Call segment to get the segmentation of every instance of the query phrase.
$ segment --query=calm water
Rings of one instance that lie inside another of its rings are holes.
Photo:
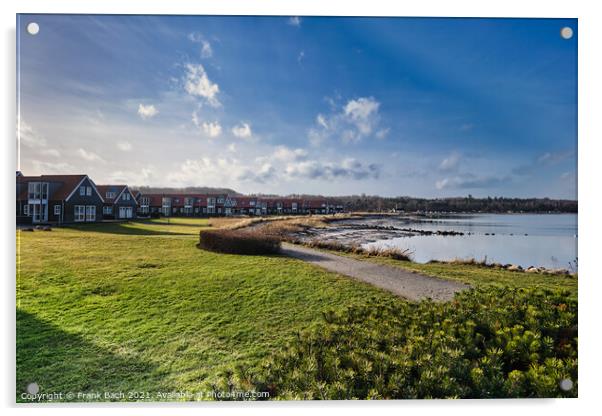
[[[413,220],[408,221],[388,220],[387,224],[396,226],[427,230],[452,230],[467,233],[462,236],[421,236],[392,238],[364,244],[365,247],[395,247],[412,250],[415,262],[427,262],[434,259],[439,260],[465,259],[472,258],[479,260],[485,259],[489,262],[510,263],[525,267],[534,266],[543,266],[549,268],[575,268],[575,260],[577,256],[577,214],[470,214],[432,220]]]

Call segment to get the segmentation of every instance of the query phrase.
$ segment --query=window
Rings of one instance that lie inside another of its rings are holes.
[[[96,206],[86,206],[86,221],[95,221],[96,219]]]
[[[113,207],[111,206],[104,206],[103,209],[103,214],[106,215],[111,215],[113,211]]]
[[[130,193],[128,192],[122,194],[122,200],[125,201],[129,201],[131,198]]]
[[[116,195],[116,193],[112,191],[108,191],[107,193],[106,191],[106,198],[110,199],[114,199]]]
[[[29,205],[27,204],[23,206],[23,213],[25,216],[29,216],[30,214],[30,212]]]
[[[90,186],[86,187],[86,194],[87,196],[91,196],[92,194],[92,188],[93,187]]]
[[[81,205],[78,205],[74,206],[74,221],[77,222],[81,222],[85,221],[85,206]],[[81,187],[80,189],[80,194],[81,192]]]
[[[86,191],[86,187],[84,186],[80,186],[79,191],[80,196],[85,196]]]
[[[60,215],[61,213],[61,206],[59,205],[54,205],[54,215],[57,216],[55,215]]]
[[[48,183],[36,182],[28,182],[28,199],[39,199],[48,200]]]

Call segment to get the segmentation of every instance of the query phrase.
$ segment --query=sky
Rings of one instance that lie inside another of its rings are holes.
[[[174,187],[198,186],[229,187],[243,193],[350,195],[355,194],[426,197],[475,196],[577,198],[577,19],[513,19],[191,16],[17,15],[18,111],[19,168],[27,175],[86,172],[96,183]],[[30,22],[38,23],[39,32],[33,36],[26,30]],[[561,36],[561,29],[568,27],[574,32],[571,38]]]

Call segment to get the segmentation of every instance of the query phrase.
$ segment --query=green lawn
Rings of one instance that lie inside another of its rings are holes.
[[[209,226],[207,220],[172,219],[170,226],[161,221],[84,225],[50,231],[18,232],[17,321],[17,390],[18,396],[29,382],[37,382],[43,391],[194,391],[206,389],[222,370],[237,363],[254,364],[279,347],[298,330],[321,318],[324,309],[358,303],[370,296],[386,299],[394,296],[371,287],[289,258],[216,254],[196,249],[198,231]]]
[[[543,288],[569,290],[573,295],[577,295],[578,280],[577,276],[569,275],[536,274],[520,272],[514,272],[499,268],[487,267],[478,265],[446,263],[430,263],[424,264],[407,261],[400,261],[393,258],[361,255],[330,251],[334,254],[342,255],[376,263],[389,265],[435,277],[459,281],[469,284],[475,287],[506,286],[524,288]]]
[[[297,260],[279,256],[243,256],[212,253],[197,249],[198,231],[212,227],[207,219],[171,219],[169,225],[164,219],[122,223],[98,224],[31,232],[17,231],[17,401],[29,382],[38,382],[42,392],[148,392],[152,395],[142,399],[159,400],[155,393],[170,391],[207,391],[216,380],[223,380],[224,371],[238,365],[253,367],[280,349],[299,332],[321,321],[326,310],[383,302],[404,307],[405,301],[373,287],[320,269]],[[536,286],[569,289],[576,295],[577,279],[573,277],[530,275],[470,266],[435,264],[423,265],[386,259],[369,259],[419,271],[436,276],[461,280],[476,285]]]

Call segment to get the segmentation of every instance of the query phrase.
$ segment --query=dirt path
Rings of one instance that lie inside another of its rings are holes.
[[[282,253],[308,262],[331,271],[345,275],[389,291],[399,296],[416,301],[428,298],[438,301],[444,301],[451,300],[456,292],[469,288],[469,286],[463,283],[435,278],[404,270],[400,268],[368,262],[324,252],[301,246],[283,243],[282,248]]]

